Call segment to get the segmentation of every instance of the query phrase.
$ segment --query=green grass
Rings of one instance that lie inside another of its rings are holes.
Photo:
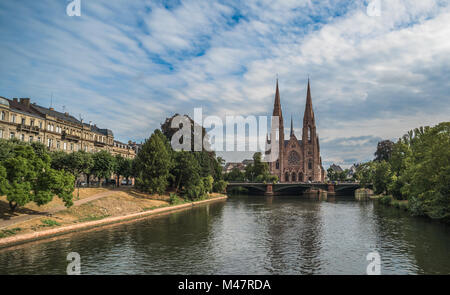
[[[0,231],[0,238],[2,238],[14,235],[18,232],[22,230],[21,228],[12,228],[14,229],[4,230]]]
[[[40,226],[43,227],[48,227],[58,226],[62,225],[58,222],[54,220],[50,219],[43,219],[40,221],[44,224]]]

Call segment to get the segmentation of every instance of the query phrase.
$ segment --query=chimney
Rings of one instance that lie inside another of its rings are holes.
[[[67,112],[65,112],[65,116],[68,117],[69,115],[69,113]]]
[[[50,107],[49,110],[54,111],[54,108],[52,107]]]
[[[13,102],[17,103],[18,102],[18,98],[13,98]]]
[[[26,106],[29,107],[30,103],[30,98],[20,98],[20,102],[21,104]]]

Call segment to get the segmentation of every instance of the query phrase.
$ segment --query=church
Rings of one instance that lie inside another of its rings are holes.
[[[276,175],[281,182],[305,182],[310,181],[319,182],[323,182],[325,175],[320,154],[319,138],[316,129],[315,118],[313,109],[309,78],[308,80],[305,109],[303,119],[303,125],[302,136],[300,140],[296,137],[293,127],[293,120],[291,115],[291,122],[289,139],[285,139],[284,126],[284,122],[281,105],[278,83],[277,78],[273,115],[278,117],[278,129],[276,132],[279,138],[279,154],[277,160],[273,162],[269,162],[269,170],[272,175]],[[271,139],[267,138],[267,144],[271,144]],[[270,150],[265,153],[270,153]]]

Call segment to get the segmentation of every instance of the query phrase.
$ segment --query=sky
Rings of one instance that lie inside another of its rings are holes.
[[[334,163],[347,167],[356,162],[371,160],[378,141],[385,139],[395,140],[412,128],[450,120],[450,0],[378,0],[356,1],[269,0],[225,1],[199,0],[175,1],[81,0],[81,16],[68,16],[66,10],[69,0],[1,0],[0,5],[0,97],[28,97],[38,104],[64,111],[113,131],[116,139],[123,141],[143,141],[167,118],[177,113],[193,116],[194,108],[202,108],[203,116],[217,116],[223,119],[228,115],[256,116],[272,114],[276,80],[278,76],[286,136],[289,135],[290,117],[293,117],[295,134],[300,139],[308,76],[311,82],[312,97],[324,168]],[[230,162],[250,157],[251,153],[226,152],[221,154]]]

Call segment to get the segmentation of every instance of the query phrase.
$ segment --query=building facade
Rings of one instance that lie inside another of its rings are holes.
[[[284,139],[284,122],[281,105],[279,89],[277,79],[273,116],[278,116],[278,130],[273,130],[272,134],[279,135],[274,144],[278,144],[278,156],[277,160],[269,163],[270,174],[278,176],[280,182],[303,182],[308,181],[323,182],[325,175],[320,154],[319,137],[317,133],[314,112],[313,110],[309,78],[308,80],[305,111],[304,110],[302,135],[300,141],[296,136],[293,129],[293,121],[291,116],[291,122],[289,139]],[[273,138],[267,138],[267,144],[270,145]],[[270,149],[267,153],[266,154],[270,153]]]
[[[133,158],[137,154],[131,145],[121,143],[114,140],[114,136],[112,130],[99,128],[95,125],[87,124],[77,119],[66,112],[64,113],[56,111],[52,108],[46,108],[30,102],[30,98],[10,99],[0,97],[0,138],[5,139],[9,139],[16,138],[23,141],[30,142],[39,142],[45,145],[51,151],[55,151],[59,150],[67,152],[83,151],[88,152],[97,152],[104,149],[114,155],[118,154],[128,158]]]

